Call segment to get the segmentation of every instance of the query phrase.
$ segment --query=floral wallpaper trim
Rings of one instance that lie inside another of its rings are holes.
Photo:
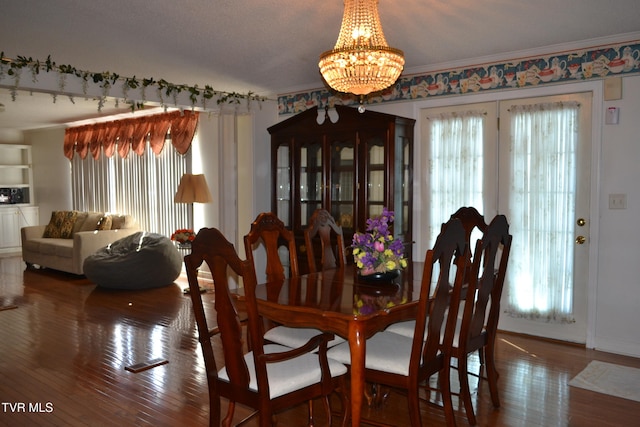
[[[639,72],[640,56],[640,40],[603,47],[588,48],[570,53],[552,54],[538,57],[469,67],[400,77],[396,84],[385,90],[367,97],[366,104],[378,104],[387,102],[412,101],[438,96],[447,96],[515,88],[520,88],[592,79],[600,79],[613,75],[622,75]],[[279,115],[295,114],[317,106],[321,108],[337,105],[356,105],[360,100],[354,95],[330,92],[326,89],[317,89],[309,91],[282,95],[278,95],[278,107]]]

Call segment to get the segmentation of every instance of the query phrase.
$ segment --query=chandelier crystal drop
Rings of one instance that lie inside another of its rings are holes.
[[[378,14],[378,0],[345,0],[343,20],[338,39],[333,49],[321,54],[319,64],[320,71],[327,84],[336,91],[358,95],[362,96],[385,89],[395,83],[404,68],[404,55],[401,50],[389,47],[385,39]]]

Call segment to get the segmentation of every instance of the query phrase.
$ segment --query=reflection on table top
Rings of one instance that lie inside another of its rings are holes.
[[[343,269],[328,270],[321,272],[288,279],[282,282],[272,282],[260,285],[256,288],[256,295],[259,301],[277,304],[293,310],[305,309],[322,312],[326,315],[357,317],[367,317],[381,310],[393,310],[393,308],[414,302],[419,298],[420,280],[422,273],[422,263],[413,263],[413,265],[401,272],[400,276],[390,282],[374,283],[367,283],[359,279],[355,268],[348,266]]]

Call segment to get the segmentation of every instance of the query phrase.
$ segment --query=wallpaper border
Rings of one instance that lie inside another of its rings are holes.
[[[634,41],[594,47],[579,50],[513,60],[488,63],[459,68],[402,76],[398,79],[397,83],[386,90],[368,95],[365,102],[369,105],[393,102],[414,101],[436,96],[452,96],[497,90],[514,89],[603,78],[636,73],[640,72],[640,39]],[[278,95],[278,115],[295,114],[317,106],[323,108],[338,105],[357,105],[360,101],[355,95],[331,92],[325,88],[286,94]]]

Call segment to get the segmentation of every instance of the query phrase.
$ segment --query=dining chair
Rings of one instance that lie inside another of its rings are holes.
[[[320,253],[320,270],[324,270],[346,266],[346,261],[344,239],[341,227],[337,225],[334,219],[328,211],[324,209],[316,209],[312,215],[308,225],[304,232],[305,240],[305,244],[309,269],[311,273],[318,271],[317,264],[317,257],[315,249],[319,241]]]
[[[280,257],[280,249],[285,248],[288,252],[289,268],[288,277],[299,276],[298,259],[297,255],[295,238],[293,232],[285,227],[284,223],[272,212],[263,212],[258,215],[251,225],[250,230],[244,237],[245,250],[247,259],[255,266],[254,253],[254,248],[261,240],[266,252],[266,278],[267,282],[274,282],[283,280],[286,277],[284,265]]]
[[[462,207],[452,214],[450,218],[456,218],[460,220],[465,230],[465,236],[467,244],[467,252],[466,257],[468,258],[467,269],[465,272],[464,282],[467,283],[471,280],[470,273],[472,265],[471,260],[473,256],[472,250],[475,248],[475,243],[470,240],[475,231],[479,237],[487,228],[487,224],[483,215],[479,213],[475,207],[467,206],[469,207]]]
[[[420,399],[419,395],[420,385],[437,373],[441,388],[442,403],[447,425],[455,425],[455,421],[449,385],[450,365],[450,349],[453,338],[456,317],[464,270],[465,235],[461,222],[455,218],[444,224],[432,250],[428,250],[425,257],[424,267],[416,316],[415,329],[412,338],[385,331],[378,333],[366,340],[365,380],[371,383],[405,390],[407,396],[411,426],[421,426]],[[350,352],[348,343],[342,343],[328,350],[329,357],[345,364],[350,365]],[[452,290],[448,279],[455,271],[455,277]],[[431,292],[433,279],[435,279],[435,288],[433,294]],[[421,339],[426,335],[426,340]]]
[[[481,239],[476,241],[471,267],[465,269],[462,292],[456,322],[456,327],[450,355],[457,363],[451,366],[457,370],[460,387],[460,394],[469,423],[474,426],[477,422],[471,399],[469,380],[469,374],[488,381],[493,406],[500,407],[497,381],[498,377],[494,358],[495,350],[495,340],[500,312],[500,301],[510,252],[511,240],[508,223],[504,215],[497,215],[484,229]],[[404,336],[413,337],[414,331],[409,328],[415,321],[408,321],[390,325],[386,330]],[[468,355],[478,350],[480,366],[485,368],[486,376],[470,372],[468,368]],[[464,228],[467,239],[470,235],[473,227],[468,227],[469,221]],[[467,257],[471,252],[467,250],[466,263],[468,265]],[[479,214],[472,217],[479,218]]]
[[[460,387],[460,395],[463,401],[468,421],[472,426],[477,423],[471,399],[469,384],[468,355],[476,351],[479,352],[481,365],[485,366],[493,407],[500,407],[497,381],[499,376],[495,364],[495,340],[500,311],[500,303],[510,252],[512,237],[509,233],[509,225],[504,215],[497,215],[486,228],[481,239],[476,242],[470,274],[470,282],[459,308],[451,356],[457,360],[457,368]]]
[[[452,219],[460,219],[465,232],[465,238],[467,245],[467,249],[464,255],[467,261],[463,281],[465,285],[469,283],[471,274],[470,271],[471,267],[472,251],[476,244],[471,242],[471,237],[476,228],[480,232],[486,230],[487,225],[484,219],[484,216],[480,214],[476,208],[472,207],[461,207],[449,217]],[[412,337],[415,329],[415,323],[412,319],[408,321],[398,322],[389,326],[386,330],[405,336]],[[466,293],[463,289],[461,293],[461,298],[465,299]]]
[[[279,249],[285,245],[288,251],[290,267],[289,272],[289,277],[299,277],[299,272],[295,238],[293,233],[285,227],[284,223],[272,212],[265,212],[259,214],[251,225],[249,233],[244,238],[246,257],[255,267],[254,248],[261,242],[264,246],[266,253],[266,265],[267,293],[272,289],[276,295],[280,291],[274,285],[282,282],[285,278],[285,270],[280,257]],[[270,342],[296,348],[307,342],[313,337],[323,332],[313,328],[298,328],[279,325],[270,325],[263,337]],[[330,342],[330,346],[343,341],[342,337],[334,337]],[[269,283],[274,284],[269,287]]]
[[[294,349],[274,344],[265,345],[262,338],[263,326],[258,311],[255,293],[256,279],[254,267],[250,261],[240,259],[231,243],[216,228],[203,228],[198,233],[192,244],[191,254],[185,256],[185,263],[200,344],[204,358],[209,392],[210,414],[210,426],[219,426],[221,414],[220,397],[228,399],[228,411],[222,422],[223,427],[231,425],[236,402],[257,410],[260,426],[274,426],[275,415],[284,409],[309,402],[309,425],[313,425],[313,407],[310,402],[321,397],[326,410],[329,424],[331,426],[331,413],[329,395],[340,388],[343,408],[343,425],[347,424],[349,412],[345,390],[346,366],[327,358],[327,345],[330,335],[321,334],[301,348]],[[252,351],[246,351],[239,317],[232,291],[241,282],[244,287],[245,305],[249,330],[246,339],[250,341]],[[198,271],[204,261],[208,265],[213,279],[215,295],[199,292]],[[211,319],[212,309],[202,301],[209,296],[215,304],[216,320]],[[216,362],[216,355],[225,361],[220,369]],[[220,348],[214,347],[214,343],[221,343]]]

